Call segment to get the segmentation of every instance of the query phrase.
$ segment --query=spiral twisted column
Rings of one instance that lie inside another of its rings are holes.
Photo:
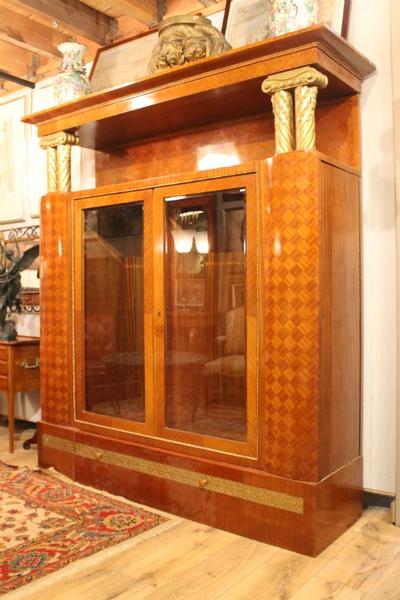
[[[294,107],[292,94],[288,91],[282,90],[275,93],[271,97],[274,115],[275,129],[275,137],[276,153],[282,153],[289,152],[295,149]]]
[[[300,86],[295,89],[296,139],[296,150],[316,150],[315,116],[315,112],[317,101],[318,88],[314,86]]]
[[[276,154],[295,150],[314,150],[316,146],[315,123],[315,113],[318,90],[328,85],[328,78],[313,67],[305,67],[272,75],[262,82],[262,92],[271,95],[274,114]],[[293,110],[293,95],[295,100]]]
[[[44,137],[40,141],[40,147],[46,150],[47,154],[47,180],[48,192],[65,192],[71,190],[71,146],[79,144],[79,139],[76,135],[66,132],[61,132]]]

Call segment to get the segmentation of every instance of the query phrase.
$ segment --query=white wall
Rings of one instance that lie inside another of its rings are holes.
[[[369,489],[391,493],[395,491],[396,389],[396,235],[392,80],[391,67],[390,0],[352,0],[349,37],[349,42],[376,64],[377,72],[364,82],[362,92],[362,179],[363,261],[363,427],[364,486]]]

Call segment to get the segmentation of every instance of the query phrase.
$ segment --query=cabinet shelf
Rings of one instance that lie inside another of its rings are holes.
[[[313,65],[329,77],[329,87],[321,92],[321,98],[335,98],[360,92],[360,80],[374,71],[375,67],[342,38],[322,24],[280,37],[266,40],[213,57],[150,76],[130,84],[91,94],[78,100],[27,116],[23,122],[37,125],[41,137],[61,131],[78,132],[81,146],[99,150],[120,146],[138,140],[239,117],[246,117],[271,110],[271,104],[261,90],[261,83],[268,75],[287,70],[290,59],[290,69]]]

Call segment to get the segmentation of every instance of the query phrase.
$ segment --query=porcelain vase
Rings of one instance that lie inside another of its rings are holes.
[[[85,45],[75,42],[66,42],[59,45],[58,49],[63,56],[60,74],[57,77],[55,83],[55,99],[58,104],[71,101],[88,94],[90,91],[89,81],[86,73],[86,69],[83,57],[87,49]]]
[[[269,0],[270,4],[270,35],[275,36],[282,35],[314,24],[318,22],[317,5],[317,0]]]

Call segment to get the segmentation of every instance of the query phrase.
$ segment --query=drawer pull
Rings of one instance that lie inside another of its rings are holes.
[[[35,361],[33,364],[29,364],[26,360],[24,360],[20,363],[20,367],[24,369],[38,369],[40,366],[40,358],[38,357],[36,357]]]

